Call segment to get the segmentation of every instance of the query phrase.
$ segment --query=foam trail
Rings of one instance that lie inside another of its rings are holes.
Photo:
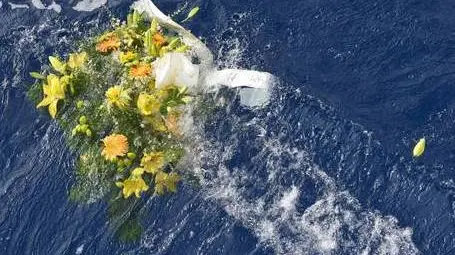
[[[27,9],[30,7],[26,4],[17,4],[9,2],[8,3],[13,10],[16,9]]]
[[[419,253],[412,241],[412,229],[399,227],[397,220],[393,217],[382,215],[378,212],[366,210],[349,192],[338,186],[334,179],[329,176],[313,162],[307,152],[293,147],[280,141],[277,137],[267,137],[259,134],[267,127],[260,126],[258,118],[245,123],[239,118],[229,116],[227,122],[232,123],[231,129],[224,127],[223,133],[232,132],[226,141],[221,142],[217,139],[212,139],[199,128],[194,128],[185,132],[192,132],[191,137],[196,138],[193,147],[189,148],[195,156],[191,159],[192,173],[201,179],[202,193],[205,199],[213,201],[222,206],[226,212],[252,231],[259,239],[262,244],[273,248],[277,254],[413,254]],[[242,139],[241,133],[258,132],[254,138]]]

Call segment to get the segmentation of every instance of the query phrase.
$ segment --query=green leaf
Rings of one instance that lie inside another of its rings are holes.
[[[171,40],[168,46],[170,48],[168,49],[173,49],[177,47],[177,46],[180,42],[180,38],[175,38]]]
[[[159,24],[156,18],[153,18],[151,23],[150,30],[149,30],[152,34],[152,35],[156,33],[157,31],[158,33],[158,26]]]
[[[182,23],[187,21],[192,18],[198,13],[200,9],[199,7],[196,7],[192,9],[189,13],[186,19],[182,21]]]
[[[154,33],[151,27],[145,34],[144,42],[148,53],[150,57],[151,56],[156,57],[158,54],[156,46],[153,42],[153,37]]]
[[[127,25],[128,27],[132,27],[134,24],[133,17],[133,13],[132,15],[131,13],[127,15]]]
[[[190,47],[186,45],[183,45],[181,46],[177,48],[176,48],[174,52],[179,53],[184,53],[190,49]]]
[[[30,76],[36,79],[41,79],[43,80],[47,78],[43,75],[37,72],[30,72],[30,74],[29,72]]]
[[[53,69],[62,74],[65,74],[66,64],[65,64],[58,59],[58,58],[53,56],[49,56],[49,60]]]
[[[133,15],[133,24],[137,26],[138,24],[141,20],[141,14],[136,10],[134,10]]]

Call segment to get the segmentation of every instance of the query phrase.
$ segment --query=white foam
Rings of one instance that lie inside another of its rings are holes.
[[[289,213],[295,211],[296,202],[300,192],[298,188],[294,186],[293,185],[290,191],[284,193],[281,199],[278,203],[279,207],[283,209],[284,210],[283,214],[287,215]]]
[[[53,1],[50,5],[46,7],[41,1],[42,0],[31,0],[33,6],[38,9],[44,9],[53,10],[58,13],[62,12],[61,11],[61,6]]]
[[[72,8],[77,11],[81,11],[90,12],[103,6],[107,3],[107,0],[83,0],[79,2]]]
[[[9,2],[8,3],[13,10],[16,9],[27,9],[30,7],[26,4],[17,4]]]
[[[80,245],[78,248],[77,246],[76,253],[74,254],[78,255],[82,254],[82,253],[84,249],[84,244]]]

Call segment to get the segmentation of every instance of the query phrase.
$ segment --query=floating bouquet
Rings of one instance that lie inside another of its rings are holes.
[[[89,190],[91,187],[97,191],[118,188],[125,199],[134,194],[138,198],[145,192],[152,190],[156,195],[175,191],[180,178],[174,167],[183,155],[183,149],[181,145],[182,134],[179,128],[179,121],[186,104],[191,101],[191,96],[188,92],[188,86],[197,84],[198,68],[192,65],[186,53],[189,49],[178,36],[161,28],[156,19],[148,23],[139,12],[135,11],[128,15],[127,23],[115,23],[112,30],[85,41],[80,52],[70,54],[66,62],[54,56],[49,57],[51,69],[46,76],[39,73],[31,73],[35,78],[43,80],[41,85],[36,84],[31,90],[42,92],[42,100],[37,104],[37,108],[47,108],[51,117],[56,118],[61,125],[70,135],[68,141],[81,154],[77,166],[77,183],[72,192],[74,198],[89,200],[90,198],[81,196],[96,193]]]
[[[176,192],[181,175],[176,166],[185,154],[184,146],[185,136],[180,124],[189,103],[197,96],[195,88],[202,83],[219,83],[224,80],[233,87],[244,86],[245,81],[261,86],[271,77],[267,74],[252,71],[230,70],[217,71],[210,67],[213,61],[210,51],[190,33],[164,15],[148,0],[137,1],[138,6],[142,6],[145,12],[134,11],[128,15],[126,23],[114,20],[111,29],[98,36],[84,39],[79,51],[72,53],[65,59],[54,56],[49,57],[50,66],[39,72],[30,73],[37,81],[29,90],[29,97],[36,102],[39,109],[47,109],[50,116],[58,122],[65,132],[68,144],[79,156],[76,166],[76,181],[70,193],[71,199],[88,203],[97,201],[109,194],[113,195],[111,201],[128,200],[132,197],[139,198],[146,193],[159,195]],[[188,20],[197,13],[198,7],[189,12]],[[199,64],[192,64],[192,57],[199,57]]]

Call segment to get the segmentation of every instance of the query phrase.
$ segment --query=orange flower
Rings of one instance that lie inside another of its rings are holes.
[[[161,46],[165,44],[166,43],[166,39],[159,33],[155,33],[157,34],[153,35],[152,39],[154,44],[158,46]]]
[[[120,46],[120,40],[116,35],[111,33],[112,34],[109,34],[102,40],[96,45],[96,50],[99,52],[104,53],[108,53],[112,51],[117,50]]]
[[[133,65],[130,70],[130,76],[137,78],[145,77],[151,74],[152,70],[151,65],[146,63],[140,63],[136,65]]]
[[[124,156],[128,151],[128,141],[126,136],[117,134],[113,134],[106,137],[102,140],[104,144],[104,146],[103,150],[101,154],[108,160],[113,160],[117,157],[120,156]]]

